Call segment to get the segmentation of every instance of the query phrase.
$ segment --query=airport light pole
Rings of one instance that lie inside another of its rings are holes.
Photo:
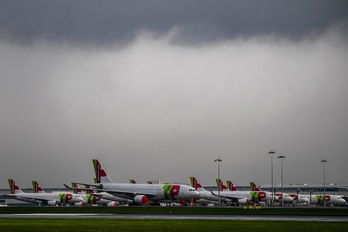
[[[282,194],[281,205],[283,208],[283,194],[284,196],[283,187],[283,166],[282,161],[285,157],[286,159],[286,156],[281,155],[276,158],[279,158],[281,159],[281,188]]]
[[[323,186],[324,184],[324,193],[323,202],[325,208],[326,205],[326,190],[325,181],[326,183],[325,178],[325,163],[329,161],[328,160],[324,160],[326,159],[320,161],[323,163],[323,167],[324,179]]]
[[[219,179],[218,184],[217,188],[218,186],[218,206],[220,206],[220,188],[221,190],[220,181],[220,162],[222,162],[222,161],[221,157],[218,158],[213,161],[216,162],[217,162],[218,166],[218,181]]]
[[[274,193],[273,178],[273,154],[275,154],[275,151],[271,151],[267,153],[270,155],[271,155],[271,190],[272,196],[271,205],[273,205],[274,199]]]

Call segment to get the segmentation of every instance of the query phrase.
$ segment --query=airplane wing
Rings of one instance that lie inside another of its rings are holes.
[[[93,189],[93,191],[98,192],[106,192],[118,197],[132,199],[136,196],[139,195],[146,195],[149,199],[154,198],[159,196],[155,194],[144,193],[140,192],[126,191],[116,190],[106,189],[96,188],[98,189]],[[71,187],[65,184],[64,185],[65,187],[69,189],[75,190],[76,188]],[[78,188],[78,189],[87,191],[92,189],[84,188]],[[91,195],[93,195],[97,196],[98,193],[95,193]],[[98,187],[100,186],[98,185],[97,185]]]
[[[144,193],[140,192],[126,191],[114,190],[98,189],[98,191],[101,191],[106,192],[111,194],[122,198],[126,198],[133,199],[135,196],[140,195],[146,195],[149,199],[154,198],[159,196],[155,194]]]
[[[101,184],[89,184],[77,182],[74,182],[79,185],[85,185],[83,186],[87,185],[93,187],[100,188]],[[65,183],[64,186],[66,186]]]
[[[89,189],[91,188],[82,188],[78,187],[78,188],[71,187],[65,184],[63,184],[65,187],[71,190],[76,190],[89,191],[94,190],[92,191],[97,191],[101,192],[105,190],[98,188]],[[99,185],[95,185],[95,187],[99,187]],[[83,184],[81,183],[76,183],[79,184]]]
[[[40,203],[44,201],[41,199],[37,199],[32,197],[22,196],[18,196],[7,194],[5,195],[8,197],[10,197],[15,199],[20,200],[31,202],[33,202]]]
[[[244,199],[241,197],[237,197],[222,195],[220,195],[220,198],[223,199],[228,199],[234,201],[238,201],[240,199]],[[214,192],[210,190],[210,191],[212,194],[213,195],[217,197],[218,197],[218,195],[214,193]]]

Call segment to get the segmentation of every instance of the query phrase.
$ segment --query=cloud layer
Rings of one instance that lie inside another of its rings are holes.
[[[1,115],[0,119],[1,175],[4,179],[0,182],[0,186],[7,188],[6,177],[16,179],[21,185],[29,186],[31,179],[37,179],[44,186],[59,186],[70,181],[90,181],[93,176],[91,158],[99,158],[107,169],[114,180],[125,182],[132,178],[142,182],[152,179],[189,183],[189,176],[194,175],[204,184],[213,184],[217,169],[213,159],[222,156],[222,178],[231,180],[238,184],[246,184],[253,179],[261,184],[269,184],[270,174],[270,158],[267,154],[269,150],[274,149],[288,158],[284,162],[284,180],[288,183],[322,183],[321,159],[327,159],[327,182],[346,182],[348,123],[347,63],[348,57],[347,31],[345,25],[334,25],[321,34],[309,34],[302,39],[294,41],[285,37],[267,36],[240,37],[191,45],[182,43],[180,31],[176,26],[166,33],[159,34],[143,30],[128,44],[116,43],[106,46],[78,45],[68,42],[50,42],[46,40],[39,40],[30,45],[20,45],[4,40],[0,41],[0,71],[0,99]],[[278,177],[280,162],[275,160],[275,182],[280,182]]]

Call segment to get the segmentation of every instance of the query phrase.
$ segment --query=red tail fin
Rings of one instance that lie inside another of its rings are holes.
[[[228,191],[228,190],[227,186],[223,183],[221,179],[216,179],[216,181],[218,189],[219,189],[220,186],[220,191]]]
[[[37,181],[33,180],[32,183],[33,189],[35,194],[36,193],[44,193],[45,192],[42,187],[41,187]]]
[[[103,182],[107,183],[111,183],[113,182],[109,177],[99,161],[95,159],[92,159],[95,172],[96,178],[97,183],[103,183]]]
[[[262,191],[254,182],[250,182],[250,186],[253,192],[254,191]]]
[[[235,186],[230,180],[228,180],[226,181],[227,187],[230,191],[239,191]]]
[[[9,186],[11,194],[23,193],[23,192],[19,186],[17,185],[13,179],[8,179]]]

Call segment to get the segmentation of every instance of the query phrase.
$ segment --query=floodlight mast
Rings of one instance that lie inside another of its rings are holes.
[[[282,195],[281,204],[282,208],[284,204],[283,200],[284,198],[283,195],[284,197],[283,184],[283,165],[282,161],[285,157],[286,159],[286,156],[282,155],[281,155],[276,158],[280,158],[281,160],[281,187]]]
[[[220,188],[221,190],[220,181],[220,162],[222,162],[222,161],[221,157],[218,158],[213,161],[216,162],[217,162],[218,170],[218,181],[219,179],[218,184],[217,188],[218,186],[218,206],[220,206]]]
[[[325,181],[326,183],[325,176],[325,163],[326,163],[329,161],[325,159],[320,161],[323,163],[324,182],[323,180],[324,191],[323,202],[325,208],[326,205],[326,188]]]
[[[274,191],[273,176],[273,154],[275,154],[275,151],[271,151],[267,153],[271,155],[271,189],[272,197],[271,204],[269,205],[273,205],[274,199]]]

